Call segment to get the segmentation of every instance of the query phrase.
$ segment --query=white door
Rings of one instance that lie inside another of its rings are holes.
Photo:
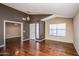
[[[31,23],[33,24],[30,24],[30,39],[35,39],[35,23]]]
[[[39,39],[39,23],[36,23],[36,38]]]

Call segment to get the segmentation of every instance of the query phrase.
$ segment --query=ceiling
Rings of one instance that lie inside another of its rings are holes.
[[[18,10],[24,12],[28,14],[48,14],[59,15],[64,16],[69,18],[73,18],[78,11],[79,9],[79,4],[77,3],[3,3],[3,4]]]

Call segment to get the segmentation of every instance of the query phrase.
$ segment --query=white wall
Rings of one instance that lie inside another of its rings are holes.
[[[19,28],[21,28],[20,24],[16,24],[18,25],[11,23],[6,23],[6,38],[10,38],[19,37],[21,36],[21,29]]]
[[[74,45],[79,55],[79,11],[75,16],[73,20],[74,28]]]
[[[71,18],[64,18],[58,17],[56,18],[55,18],[45,21],[45,39],[50,40],[52,40],[64,42],[73,43],[73,23]],[[60,37],[54,36],[50,36],[49,33],[49,24],[59,24],[60,23],[66,23],[66,36],[62,37],[58,36]]]

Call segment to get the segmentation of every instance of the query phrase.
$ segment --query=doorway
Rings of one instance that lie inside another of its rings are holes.
[[[31,23],[33,24],[30,24],[30,39],[35,39],[35,23]]]
[[[34,39],[35,40],[39,39],[39,23],[30,23],[30,36],[29,34],[30,38],[30,39]]]
[[[7,45],[7,41],[11,43],[9,45],[13,44],[10,42],[12,41],[13,42],[14,41],[15,44],[16,42],[14,40],[15,40],[19,39],[18,42],[20,42],[20,47],[24,46],[23,45],[23,23],[19,22],[12,21],[4,20],[4,49],[6,49]],[[15,39],[15,38],[16,38],[17,39]]]

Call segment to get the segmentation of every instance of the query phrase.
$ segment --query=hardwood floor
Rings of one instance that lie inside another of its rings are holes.
[[[7,42],[7,46],[5,52],[3,48],[0,48],[0,55],[6,56],[4,55],[9,56],[77,56],[78,55],[73,45],[74,44],[60,42],[55,41],[47,40],[41,42],[37,42],[33,40],[29,40],[24,42],[22,47],[21,43],[20,45],[20,40],[19,39],[15,39],[11,40]]]

